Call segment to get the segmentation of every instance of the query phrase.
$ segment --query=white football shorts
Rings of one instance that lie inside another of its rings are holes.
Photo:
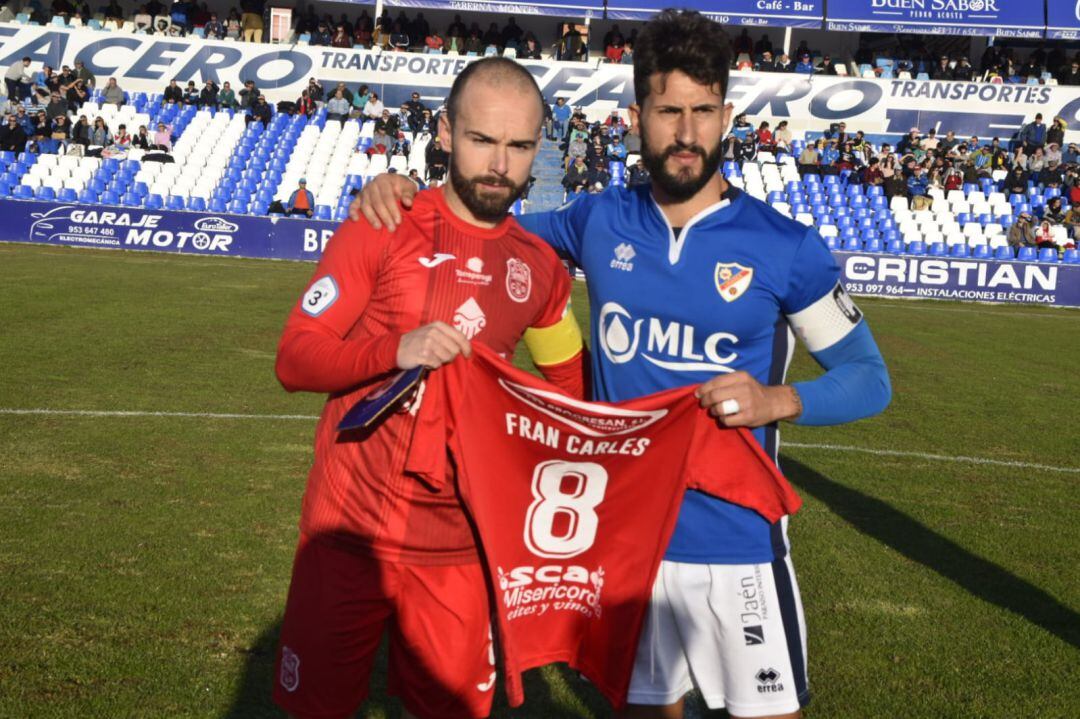
[[[739,718],[791,713],[810,702],[806,670],[806,634],[803,610],[790,556],[770,563],[743,565],[712,565],[663,561],[654,584],[652,597],[639,642],[628,697],[630,704],[665,705],[675,703],[695,685],[710,709],[725,708]]]

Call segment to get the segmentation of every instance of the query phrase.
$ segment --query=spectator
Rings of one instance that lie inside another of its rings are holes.
[[[238,109],[238,104],[236,95],[228,81],[225,81],[218,95],[218,100],[220,107],[227,109]]]
[[[788,127],[788,121],[784,120],[779,122],[772,136],[773,144],[777,151],[790,152],[793,137],[792,133]]]
[[[257,120],[262,122],[264,126],[268,126],[272,118],[273,111],[271,107],[267,102],[264,96],[260,94],[255,103],[251,108],[251,115],[245,120],[249,122]]]
[[[974,78],[974,69],[966,56],[962,56],[953,70],[952,79],[958,81],[972,81]]]
[[[325,98],[325,91],[321,83],[315,77],[311,77],[309,80],[307,89],[312,100],[318,104],[324,102]],[[366,84],[360,87],[366,89]]]
[[[46,115],[50,121],[59,115],[66,115],[69,109],[66,99],[62,98],[58,91],[53,91],[45,108]]]
[[[572,163],[575,159],[580,158],[584,161],[589,151],[589,146],[581,135],[573,135],[567,149],[568,164]]]
[[[345,24],[338,24],[331,39],[330,46],[337,48],[344,48],[342,49],[352,48],[353,44],[353,38],[351,33],[347,32]]]
[[[1056,225],[1064,224],[1066,215],[1061,197],[1055,197],[1048,200],[1043,214],[1042,219]]]
[[[905,136],[897,143],[896,152],[898,155],[903,156],[913,152],[919,144],[919,129],[914,127],[909,132],[909,134]]]
[[[366,119],[374,119],[381,118],[385,109],[385,108],[377,93],[372,92],[369,99],[364,108],[363,115]]]
[[[1064,140],[1064,135],[1067,128],[1067,125],[1064,119],[1060,117],[1055,117],[1052,121],[1046,132],[1045,141],[1047,146],[1055,145],[1059,148],[1063,146]]]
[[[424,38],[426,52],[430,54],[442,54],[445,43],[444,39],[438,34],[437,30],[432,29]]]
[[[77,80],[81,80],[85,88],[94,88],[96,85],[96,77],[90,70],[86,68],[82,60],[76,60],[74,64],[74,73]]]
[[[621,162],[625,162],[627,157],[627,151],[625,145],[623,145],[619,136],[615,136],[610,144],[608,145],[606,154],[609,159]]]
[[[314,46],[330,46],[332,40],[332,36],[329,27],[325,21],[319,23],[315,30],[310,34],[309,45]]]
[[[445,176],[449,159],[449,155],[441,146],[441,139],[436,135],[433,140],[428,145],[425,151],[426,177],[427,181],[432,185],[440,184]]]
[[[800,174],[819,174],[819,166],[820,158],[818,145],[816,143],[808,142],[800,153],[797,162]]]
[[[410,39],[419,42],[426,38],[430,32],[431,26],[424,17],[423,12],[418,12],[412,22],[404,25],[403,29],[409,35]]]
[[[803,54],[799,56],[799,60],[794,69],[794,72],[809,75],[813,75],[816,71],[811,58],[809,54]]]
[[[1046,188],[1053,188],[1060,187],[1064,181],[1064,174],[1061,167],[1056,159],[1048,159],[1044,168],[1038,173],[1036,183]]]
[[[1034,238],[1036,246],[1041,249],[1046,248],[1056,249],[1057,247],[1050,221],[1044,219],[1039,225]]]
[[[199,94],[198,99],[198,105],[203,108],[210,108],[217,109],[219,105],[219,89],[214,81],[208,79]]]
[[[306,188],[307,183],[305,178],[299,178],[297,189],[293,191],[288,200],[285,208],[287,216],[298,215],[302,215],[310,218],[313,216],[314,208],[314,196],[312,192]]]
[[[127,129],[125,124],[119,124],[117,130],[112,139],[113,145],[126,149],[131,146],[132,138]]]
[[[745,113],[737,115],[732,125],[731,134],[741,141],[753,133],[753,127],[748,121]]]
[[[226,36],[226,25],[219,20],[217,13],[211,13],[209,19],[203,27],[206,37],[219,40],[224,40]]]
[[[774,146],[772,134],[767,121],[762,121],[759,126],[755,134],[759,147],[764,150],[771,152]]]
[[[772,72],[776,71],[776,63],[773,57],[771,50],[766,50],[760,53],[760,59],[754,66],[754,70],[760,72]]]
[[[1080,203],[1073,203],[1065,214],[1062,223],[1067,229],[1070,237],[1074,240],[1080,240]]]
[[[241,24],[243,31],[243,38],[245,42],[261,42],[264,26],[262,16],[259,12],[255,12],[253,7],[246,7],[241,16]]]
[[[873,157],[869,159],[868,164],[863,175],[863,183],[868,186],[878,186],[884,184],[884,176],[879,158]]]
[[[952,69],[949,64],[949,59],[945,56],[940,57],[938,62],[930,72],[930,78],[934,80],[952,80]]]
[[[633,154],[640,154],[641,150],[641,139],[636,127],[630,127],[621,139],[626,147],[628,155]]]
[[[354,95],[352,103],[353,111],[352,116],[357,117],[363,117],[364,111],[372,93],[366,84],[362,84]]]
[[[83,80],[79,78],[67,88],[66,100],[71,112],[77,112],[86,101],[88,97],[88,93]]]
[[[399,22],[395,22],[392,28],[390,36],[390,47],[395,51],[403,52],[409,49],[411,40],[403,25]]]
[[[1080,147],[1075,143],[1069,143],[1067,147],[1062,154],[1062,162],[1067,165],[1073,165],[1080,162]]]
[[[1034,121],[1024,126],[1020,132],[1018,138],[1022,144],[1025,151],[1030,154],[1037,148],[1041,148],[1045,144],[1047,127],[1043,122],[1042,113],[1035,114]]]
[[[1013,249],[1015,255],[1021,247],[1036,247],[1036,241],[1035,233],[1032,226],[1032,216],[1028,213],[1024,212],[1019,215],[1007,234],[1007,242]]]
[[[296,104],[297,112],[310,118],[317,110],[317,105],[314,100],[311,99],[309,89],[304,89]]]
[[[651,181],[649,173],[645,167],[643,159],[639,157],[629,169],[626,183],[628,188],[632,188],[649,184]]]
[[[102,117],[97,117],[89,133],[89,144],[92,146],[106,147],[112,144],[112,136]]]
[[[32,97],[40,104],[48,103],[52,90],[58,89],[57,78],[50,65],[44,65],[41,71],[34,74],[33,78]]]
[[[566,104],[565,98],[558,97],[552,110],[554,138],[561,141],[565,137],[568,123],[572,113],[572,109]]]
[[[253,108],[257,102],[261,94],[253,80],[248,80],[244,82],[244,88],[239,91],[239,104],[240,108],[245,110]]]
[[[172,145],[172,128],[164,123],[159,121],[153,137],[153,149],[159,150],[170,153]]]
[[[561,184],[569,192],[575,188],[587,184],[589,175],[589,169],[585,162],[584,154],[580,156],[575,156],[567,169]]]
[[[147,127],[144,125],[140,125],[132,141],[132,147],[145,151],[149,151],[154,149],[154,145],[153,138],[149,135]]]
[[[606,164],[603,159],[597,159],[593,164],[588,174],[587,181],[587,185],[589,192],[594,193],[601,192],[609,186],[611,181],[611,177]]]
[[[423,179],[419,177],[418,171],[415,169],[411,169],[408,173],[408,179],[412,180],[418,187],[421,190],[427,189],[427,183],[425,183]]]
[[[832,60],[830,55],[824,55],[821,63],[817,70],[817,74],[829,76],[835,76],[837,73],[836,68]]]
[[[0,150],[14,152],[23,152],[29,139],[24,129],[20,125],[14,114],[7,114],[5,125],[0,130]]]
[[[72,126],[70,136],[72,142],[84,147],[90,144],[89,139],[89,135],[91,127],[89,123],[86,115],[81,115],[78,119]]]
[[[178,104],[182,103],[184,94],[176,79],[172,79],[164,90],[163,97],[163,104]]]
[[[394,138],[383,128],[377,125],[372,136],[371,143],[366,152],[369,157],[377,154],[390,156],[389,155],[394,146]]]
[[[923,171],[922,165],[915,164],[912,170],[912,174],[907,180],[908,198],[913,201],[919,197],[926,197],[929,186],[929,179]]]
[[[460,15],[455,15],[453,21],[449,26],[446,34],[449,44],[449,49],[452,51],[460,52],[463,47],[467,33],[466,27],[462,20]]]
[[[103,102],[109,104],[113,104],[120,108],[125,102],[124,93],[118,84],[115,77],[109,77],[104,93]]]
[[[340,89],[335,91],[335,94],[327,104],[327,119],[343,122],[348,118],[351,110],[349,102],[345,98],[343,93]]]
[[[1031,156],[1027,159],[1026,168],[1031,175],[1035,175],[1043,170],[1046,166],[1045,154],[1042,148],[1037,146]]]
[[[1015,164],[1007,175],[1003,182],[1003,187],[1006,192],[1013,194],[1026,194],[1027,188],[1028,174],[1020,164]]]
[[[560,50],[558,59],[566,61],[587,61],[588,57],[588,49],[587,42],[576,25],[571,24],[560,40]]]
[[[625,43],[625,39],[622,34],[617,24],[614,24],[610,30],[605,34],[603,40],[605,56],[608,62],[617,64],[621,63],[621,57]]]
[[[1057,78],[1060,85],[1069,86],[1076,86],[1080,85],[1080,60],[1074,59],[1067,67],[1063,67]]]
[[[198,106],[201,95],[200,92],[196,87],[194,81],[188,81],[184,91],[183,101],[185,105]]]
[[[141,5],[133,17],[132,21],[137,31],[141,31],[149,33],[153,30],[153,17],[148,11],[146,5]]]
[[[516,19],[512,16],[508,18],[507,25],[502,29],[501,38],[501,45],[504,47],[511,47],[517,50],[522,44],[522,39],[524,35],[523,31],[516,23]]]
[[[384,132],[392,137],[396,136],[401,128],[400,116],[391,115],[389,110],[384,109],[382,115],[376,119],[373,130],[376,132]]]
[[[242,26],[240,16],[234,8],[230,12],[225,22],[226,34],[226,38],[234,40],[240,40],[242,33]]]

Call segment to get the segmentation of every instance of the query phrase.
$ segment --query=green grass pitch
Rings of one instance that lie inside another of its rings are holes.
[[[277,627],[287,587],[301,496],[312,449],[312,420],[13,414],[13,409],[317,415],[322,397],[285,394],[273,377],[274,350],[285,316],[313,269],[306,264],[0,245],[0,717],[277,717],[268,697]],[[889,363],[896,396],[885,415],[843,428],[784,428],[783,467],[806,501],[790,532],[808,620],[812,701],[807,719],[940,718],[1064,719],[1080,716],[1080,516],[1078,497],[1080,311],[866,300],[861,303]],[[511,712],[501,700],[496,717],[608,717],[603,701],[568,673],[550,667],[531,674],[526,707]],[[361,717],[396,717],[400,708],[382,694],[380,676]],[[792,368],[795,379],[813,375],[814,365],[801,350]],[[584,288],[578,283],[577,311],[585,314]]]

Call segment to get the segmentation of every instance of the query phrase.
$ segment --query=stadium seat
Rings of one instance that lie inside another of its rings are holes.
[[[996,248],[994,255],[995,259],[1000,260],[1012,260],[1016,258],[1011,247],[1007,245]]]
[[[970,256],[969,247],[965,244],[953,244],[950,248],[949,254],[953,257],[963,258]]]
[[[166,204],[166,209],[177,211],[184,210],[186,206],[185,198],[180,195],[170,194],[167,199]]]
[[[117,205],[120,203],[120,199],[118,195],[112,192],[107,191],[100,194],[100,202],[104,204],[111,205]]]
[[[1056,263],[1059,261],[1058,252],[1056,248],[1045,247],[1047,248],[1041,248],[1038,253],[1038,261],[1044,263]]]
[[[205,198],[196,196],[190,198],[188,205],[188,209],[194,211],[206,211],[207,206]]]
[[[1017,255],[1016,259],[1020,261],[1029,261],[1027,262],[1035,261],[1037,257],[1035,248],[1029,247],[1021,247]]]
[[[34,189],[25,184],[21,184],[13,188],[12,195],[15,199],[26,200],[34,199]]]
[[[164,208],[164,199],[162,195],[158,194],[147,194],[145,201],[145,208],[153,210],[158,210]]]
[[[141,198],[133,192],[127,192],[122,195],[120,199],[121,201],[121,205],[128,207],[137,207],[141,206]]]
[[[868,252],[879,253],[883,251],[883,244],[880,238],[875,237],[866,240],[864,246],[864,251]]]
[[[978,259],[990,259],[992,255],[989,246],[985,244],[973,245],[971,251],[971,257]]]
[[[219,213],[223,213],[228,211],[227,201],[220,198],[215,198],[211,200],[209,207],[210,211]]]
[[[35,194],[36,199],[41,200],[51,201],[56,199],[56,192],[53,188],[45,186],[37,187]]]
[[[1080,264],[1080,252],[1076,249],[1066,249],[1062,258],[1062,262],[1068,264]]]
[[[929,255],[937,257],[946,256],[947,252],[946,247],[944,242],[933,242],[929,248]]]
[[[333,211],[331,207],[326,205],[317,205],[315,209],[314,218],[321,220],[332,220]]]
[[[856,237],[850,236],[844,239],[843,249],[846,251],[860,251],[862,247],[861,241]]]
[[[919,241],[909,243],[906,250],[907,254],[918,256],[922,256],[926,254],[926,247],[924,242]]]

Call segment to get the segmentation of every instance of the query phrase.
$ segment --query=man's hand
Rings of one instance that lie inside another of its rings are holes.
[[[437,321],[407,333],[401,337],[396,357],[398,369],[407,370],[421,365],[433,369],[448,363],[460,354],[469,357],[471,353],[471,346],[467,338],[458,330],[442,322]]]
[[[707,409],[726,427],[759,427],[780,420],[797,418],[801,411],[801,404],[795,389],[787,385],[769,386],[763,385],[746,372],[740,371],[718,376],[700,386],[695,393],[702,407]]]
[[[350,205],[349,212],[350,219],[358,220],[362,214],[375,230],[385,227],[391,233],[401,222],[401,205],[409,209],[418,190],[418,186],[406,177],[398,174],[385,173],[377,176],[368,182]]]

